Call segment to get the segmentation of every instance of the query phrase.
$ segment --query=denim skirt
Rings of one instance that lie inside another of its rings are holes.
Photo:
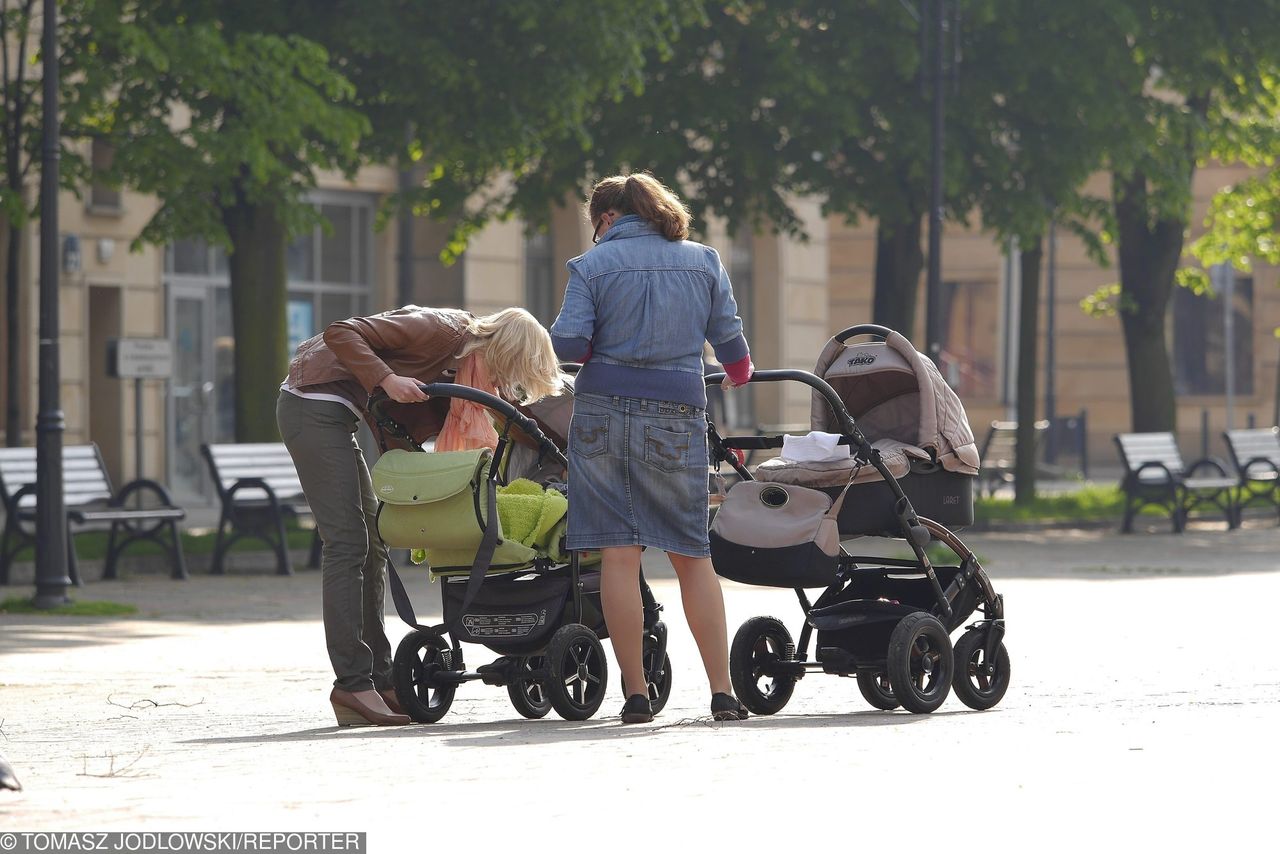
[[[705,410],[684,403],[592,394],[576,395],[569,440],[569,500],[567,545],[571,549],[595,549],[620,546],[643,545],[694,557],[708,556],[708,460]]]

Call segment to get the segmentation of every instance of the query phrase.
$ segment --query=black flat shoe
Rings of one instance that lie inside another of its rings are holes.
[[[711,713],[715,721],[740,720],[746,720],[749,716],[747,711],[738,700],[731,695],[724,693],[715,693],[712,698],[711,705]]]
[[[651,722],[654,717],[651,705],[647,696],[642,694],[634,694],[627,698],[621,713],[622,724],[643,723]]]

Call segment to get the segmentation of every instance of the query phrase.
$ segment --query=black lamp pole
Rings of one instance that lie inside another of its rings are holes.
[[[945,0],[932,0],[931,19],[922,25],[932,29],[930,64],[932,81],[931,160],[931,180],[928,223],[928,262],[926,288],[926,340],[927,354],[940,368],[942,323],[941,308],[941,245],[943,192],[944,88],[944,38]]]
[[[64,415],[60,407],[60,375],[58,342],[59,304],[58,198],[60,134],[58,96],[57,36],[57,0],[43,0],[42,82],[43,86],[43,141],[41,183],[40,298],[38,364],[39,368],[39,409],[36,426],[37,452],[36,583],[35,606],[51,608],[68,601],[67,588],[72,584],[68,574],[65,503],[63,489],[62,443],[64,427]]]

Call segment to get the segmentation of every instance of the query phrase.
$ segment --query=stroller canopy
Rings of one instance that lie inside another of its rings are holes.
[[[916,350],[902,334],[890,331],[885,341],[847,344],[833,337],[820,354],[814,372],[832,386],[869,441],[877,445],[911,446],[923,450],[947,471],[976,475],[980,463],[974,437],[961,401],[928,358]],[[814,391],[811,412],[811,429],[832,433],[841,433],[840,426],[823,397]]]

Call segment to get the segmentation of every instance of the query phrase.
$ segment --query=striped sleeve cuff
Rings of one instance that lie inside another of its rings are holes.
[[[731,363],[738,362],[749,355],[749,350],[747,342],[743,334],[739,334],[726,342],[712,345],[714,350],[717,361],[726,366]]]
[[[557,357],[564,361],[585,363],[591,355],[591,342],[588,338],[559,336],[552,334],[553,347]]]

